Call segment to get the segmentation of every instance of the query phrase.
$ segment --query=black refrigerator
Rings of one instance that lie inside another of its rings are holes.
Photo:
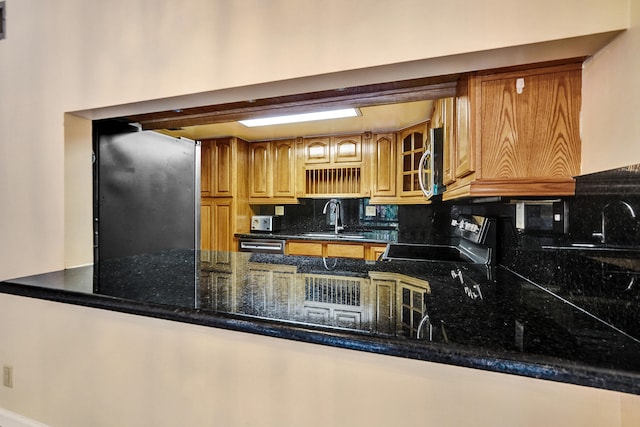
[[[136,299],[139,293],[157,296],[159,302],[168,302],[191,305],[198,284],[200,224],[200,146],[198,142],[183,138],[176,138],[152,131],[141,131],[137,125],[113,120],[94,122],[94,266],[95,286],[99,292]]]

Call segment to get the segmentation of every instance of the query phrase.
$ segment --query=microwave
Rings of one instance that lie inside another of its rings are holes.
[[[429,137],[426,143],[426,149],[419,162],[419,173],[418,175],[420,187],[426,198],[429,199],[434,196],[442,194],[445,189],[443,182],[443,158],[444,132],[444,128],[432,128],[429,132]]]
[[[265,215],[254,215],[251,219],[251,226],[250,228],[252,232],[259,231],[270,231],[268,232],[280,231],[281,227],[281,216]]]

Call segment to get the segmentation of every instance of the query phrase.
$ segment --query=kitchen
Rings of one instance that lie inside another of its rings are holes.
[[[314,133],[309,124],[299,125],[303,136],[289,135],[283,139],[248,141],[246,136],[203,138],[193,158],[201,163],[186,175],[200,177],[200,218],[187,222],[187,244],[167,240],[189,215],[168,183],[174,181],[191,206],[195,197],[172,162],[183,161],[172,151],[146,173],[142,165],[160,152],[167,133],[193,136],[191,129],[165,131],[155,136],[145,129],[194,121],[190,111],[180,110],[177,118],[160,113],[96,123],[96,253],[92,295],[147,305],[148,315],[340,347],[447,363],[636,393],[637,354],[640,350],[636,285],[639,228],[635,213],[637,202],[637,166],[599,173],[596,179],[578,175],[580,152],[579,117],[582,60],[572,60],[449,77],[408,92],[417,82],[395,82],[404,97],[413,98],[444,92],[454,96],[384,106],[362,133]],[[62,288],[83,288],[80,272],[73,270],[11,280],[6,285],[38,285],[61,281]],[[365,87],[341,90],[366,118],[377,103]],[[607,193],[599,193],[591,183],[608,178]],[[214,106],[217,119],[238,113]],[[316,127],[349,126],[346,122],[332,121]],[[583,269],[593,281],[573,278]],[[389,121],[406,124],[391,130],[383,119]],[[196,121],[211,120],[198,108]],[[200,232],[199,252],[190,245]],[[266,132],[292,132],[283,125]],[[176,143],[194,146],[191,140],[175,139]],[[202,132],[216,132],[216,127],[208,124]],[[176,177],[158,177],[165,169]],[[391,107],[406,113],[393,116]],[[315,104],[320,95],[308,94]],[[121,197],[120,207],[109,206]],[[179,316],[165,312],[181,309]],[[370,106],[358,105],[360,97]],[[86,304],[104,306],[97,300]]]
[[[73,425],[70,414],[89,423],[102,413],[109,412],[124,425],[128,416],[139,415],[141,420],[155,415],[160,426],[165,419],[178,422],[174,415],[183,414],[196,425],[210,419],[198,405],[186,397],[195,393],[211,396],[206,413],[210,414],[213,408],[218,416],[256,419],[258,413],[237,409],[230,396],[238,396],[239,390],[244,388],[243,399],[261,407],[259,420],[282,420],[282,424],[294,425],[293,416],[299,421],[307,411],[314,414],[312,424],[324,422],[335,424],[348,420],[378,425],[381,421],[415,423],[419,420],[460,420],[464,415],[453,408],[461,400],[474,407],[471,418],[486,425],[516,424],[521,418],[507,408],[537,408],[527,413],[541,424],[555,423],[576,424],[576,418],[582,414],[583,425],[616,421],[636,407],[633,395],[526,378],[391,357],[380,356],[245,334],[160,321],[139,316],[124,316],[111,311],[82,309],[68,304],[44,303],[40,300],[3,294],[3,325],[2,334],[9,346],[3,346],[16,371],[17,387],[3,390],[3,406],[43,420],[65,419],[59,425]],[[61,167],[58,163],[42,159],[62,159],[63,130],[60,118],[62,113],[111,105],[120,105],[248,84],[286,80],[286,90],[274,83],[270,97],[282,93],[299,93],[322,89],[314,79],[303,79],[310,87],[301,89],[296,77],[374,66],[456,53],[455,42],[459,36],[463,45],[476,50],[494,48],[477,36],[479,29],[483,34],[498,35],[499,40],[508,39],[511,44],[536,42],[555,37],[580,36],[583,29],[590,34],[620,28],[625,22],[612,19],[611,10],[618,10],[610,3],[595,15],[578,6],[571,14],[559,10],[557,14],[548,15],[549,5],[530,6],[527,20],[520,14],[508,14],[517,30],[528,28],[524,41],[498,21],[481,29],[477,24],[467,23],[473,36],[455,35],[453,43],[445,44],[444,52],[434,52],[424,42],[430,38],[414,16],[426,17],[425,9],[414,1],[412,7],[421,13],[403,14],[404,20],[416,31],[416,38],[401,37],[396,30],[385,33],[388,42],[376,37],[348,37],[338,43],[344,46],[339,57],[327,56],[321,46],[325,43],[337,45],[336,35],[341,33],[333,22],[356,11],[348,4],[342,4],[346,11],[329,20],[321,44],[309,39],[304,31],[291,39],[319,47],[321,54],[305,55],[302,48],[296,62],[287,57],[287,67],[277,66],[285,61],[273,61],[274,49],[238,51],[236,56],[224,54],[225,66],[213,70],[202,55],[192,55],[187,59],[176,43],[195,43],[191,51],[218,52],[174,30],[171,40],[161,39],[167,51],[172,51],[171,63],[146,62],[152,55],[131,52],[134,45],[120,39],[106,43],[110,52],[125,50],[129,56],[109,55],[101,60],[80,44],[56,44],[58,61],[72,69],[85,70],[82,74],[62,70],[48,59],[42,67],[24,68],[20,72],[5,74],[12,76],[12,85],[4,87],[9,93],[19,91],[20,95],[9,98],[43,106],[31,118],[42,119],[42,127],[28,126],[13,104],[4,116],[16,123],[0,127],[3,137],[20,135],[21,144],[12,145],[11,156],[2,156],[3,170],[13,176],[27,152],[35,167],[17,175],[9,195],[16,193],[19,197],[3,199],[6,218],[3,273],[5,279],[83,264],[85,255],[91,255],[91,241],[86,251],[84,240],[73,236],[88,235],[83,231],[85,215],[70,216],[66,228],[58,227],[67,214],[75,214],[75,207],[85,206],[87,198],[78,200],[83,203],[62,205]],[[637,151],[630,141],[636,136],[631,128],[633,108],[622,94],[637,92],[633,76],[620,59],[623,49],[634,40],[632,31],[585,65],[583,99],[583,172],[611,169],[637,160]],[[99,31],[86,38],[95,53],[96,45],[104,46],[106,34],[118,36],[137,34],[140,27],[148,34],[156,34],[159,27],[150,27],[139,18],[137,2],[128,2],[126,13],[120,14],[130,26],[127,32]],[[63,377],[69,391],[82,390],[87,383],[96,384],[103,400],[82,399],[83,407],[71,406],[56,386]],[[9,37],[4,40],[3,54],[18,41],[15,23],[21,9],[20,2],[9,3]],[[344,80],[367,81],[382,79],[375,69],[368,69],[351,79],[347,72],[336,77],[332,87],[350,87]],[[166,397],[151,412],[145,402],[160,402],[160,392],[180,384],[185,396]],[[388,18],[388,25],[379,28],[397,29],[400,23],[393,11],[375,12],[386,19],[373,21],[381,24]],[[80,168],[69,177],[69,185],[81,186],[92,180]],[[65,117],[65,139],[76,124],[85,136],[85,123],[76,117]],[[45,70],[57,76],[57,85],[38,85],[38,73]],[[57,31],[71,26],[59,25],[56,30],[32,16],[49,35],[48,40],[60,42]],[[386,67],[387,81],[411,78],[398,67]],[[107,57],[114,64],[134,60],[128,72],[112,72]],[[260,65],[259,80],[250,78],[256,74],[246,62],[239,61],[240,55]],[[327,411],[317,413],[303,396],[311,395],[315,402],[322,402]],[[613,151],[601,153],[597,150],[595,141],[612,141]],[[351,19],[349,28],[374,28],[370,21]],[[65,362],[64,348],[86,356]],[[483,22],[491,18],[474,10],[476,5],[469,5],[469,13]],[[138,378],[136,372],[149,372],[145,380],[124,383],[124,377]],[[416,409],[393,417],[391,407],[400,408],[409,406]],[[245,21],[234,33],[256,34]],[[46,213],[30,207],[30,194],[37,195],[36,207],[47,206]],[[542,27],[531,28],[527,23],[536,18],[547,23],[543,32]],[[230,28],[214,20],[198,28]],[[106,411],[108,401],[119,403],[123,411]],[[209,13],[188,15],[190,22],[201,23],[200,15],[212,18]],[[434,21],[428,32],[442,34],[443,27]],[[595,81],[608,81],[607,94],[601,93]],[[65,191],[68,204],[79,194],[71,188]],[[227,368],[218,370],[203,360],[217,360]],[[441,21],[450,23],[461,17],[445,13]],[[37,262],[26,262],[26,252],[39,254]],[[373,392],[382,389],[407,391],[401,394]],[[31,58],[42,46],[37,42],[29,50]],[[12,332],[18,323],[20,335],[34,338],[27,341]],[[270,22],[286,30],[286,25],[274,17]],[[235,93],[220,103],[244,98]],[[26,371],[42,374],[26,378],[19,373]],[[89,7],[83,2],[75,2],[79,12]],[[76,55],[85,58],[81,69],[74,59]],[[303,378],[316,386],[302,389]],[[50,21],[60,21],[59,14],[49,13]],[[346,397],[352,392],[362,397],[356,401]],[[425,393],[437,400],[424,404]],[[259,86],[252,96],[264,97]],[[289,387],[277,387],[286,384],[298,386],[293,393]],[[410,71],[415,64],[408,63],[401,69]],[[222,381],[231,387],[222,394]],[[273,375],[277,367],[284,367],[277,377]],[[66,165],[73,165],[73,158],[65,158]],[[473,58],[466,54],[463,60],[473,63]],[[116,361],[112,356],[115,348],[120,357]],[[280,402],[285,402],[288,409],[283,413]],[[162,107],[138,111],[163,111]],[[351,48],[352,42],[357,42],[358,52]],[[185,70],[187,62],[193,64],[190,71]],[[537,13],[538,8],[545,9],[544,15]],[[349,415],[359,413],[357,421]],[[563,21],[561,30],[556,21]],[[77,39],[72,34],[66,40]],[[53,92],[49,96],[43,87]]]
[[[580,142],[579,131],[581,58],[549,64],[536,64],[516,69],[412,80],[240,103],[139,115],[126,118],[149,130],[175,129],[166,134],[202,141],[202,219],[203,249],[232,250],[238,247],[236,235],[249,232],[251,215],[274,215],[276,208],[293,215],[278,215],[285,227],[311,230],[303,223],[319,217],[295,221],[305,213],[305,208],[294,205],[310,204],[313,199],[348,198],[366,198],[366,205],[421,205],[429,203],[420,187],[420,162],[432,129],[444,129],[441,163],[439,200],[501,196],[555,197],[573,194],[574,178],[580,171]],[[232,116],[234,120],[319,109],[348,107],[360,109],[356,117],[323,122],[250,128],[225,120]],[[518,113],[510,129],[500,129],[500,119]],[[494,106],[494,100],[501,96],[513,97],[514,103]],[[511,132],[497,144],[490,135],[496,132]],[[558,111],[556,116],[543,116],[539,113],[546,108]],[[377,217],[362,215],[360,222],[372,223]],[[215,216],[216,207],[222,203],[225,207]],[[219,218],[224,213],[229,217]]]

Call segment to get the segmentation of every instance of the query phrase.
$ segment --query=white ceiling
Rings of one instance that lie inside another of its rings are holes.
[[[424,121],[431,117],[433,102],[432,100],[366,107],[360,107],[362,115],[357,117],[284,125],[279,125],[251,128],[246,127],[236,122],[222,123],[185,127],[178,130],[163,130],[162,132],[173,136],[199,140],[218,137],[235,136],[248,141],[255,141],[281,139],[319,135],[361,133],[367,131],[375,132],[399,130]]]

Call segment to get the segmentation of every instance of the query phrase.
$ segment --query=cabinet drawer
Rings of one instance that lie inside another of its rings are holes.
[[[349,258],[364,259],[364,246],[362,245],[339,244],[333,243],[327,243],[326,257],[336,257]]]
[[[323,247],[322,243],[318,242],[310,242],[289,241],[287,244],[287,255],[296,255],[317,256],[321,257],[323,254],[322,247]]]

